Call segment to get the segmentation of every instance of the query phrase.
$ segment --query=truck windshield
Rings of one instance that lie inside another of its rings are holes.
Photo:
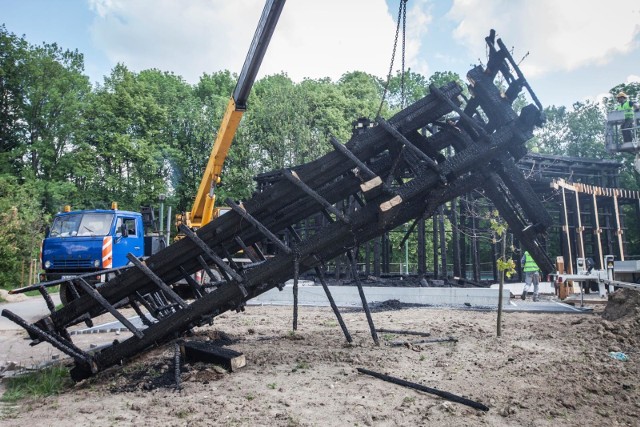
[[[59,216],[55,218],[49,235],[51,237],[91,236],[103,236],[109,234],[114,215],[105,213],[81,213],[75,214]]]

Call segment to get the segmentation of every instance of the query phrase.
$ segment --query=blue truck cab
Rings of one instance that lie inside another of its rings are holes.
[[[131,253],[137,257],[142,257],[145,253],[145,241],[143,221],[141,213],[113,209],[109,210],[89,210],[62,212],[56,215],[51,226],[42,243],[42,266],[44,270],[44,280],[49,281],[126,265],[128,263],[127,254]]]

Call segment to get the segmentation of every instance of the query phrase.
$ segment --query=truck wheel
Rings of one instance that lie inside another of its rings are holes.
[[[60,285],[60,292],[59,292],[61,303],[65,306],[74,299],[74,298],[68,285],[68,283],[64,283]]]
[[[61,302],[64,306],[68,305],[72,301],[76,299],[70,287],[68,281],[60,285],[60,294],[59,292]],[[80,296],[85,292],[77,287],[76,288]]]

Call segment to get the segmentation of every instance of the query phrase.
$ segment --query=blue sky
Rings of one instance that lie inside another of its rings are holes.
[[[427,77],[437,71],[454,71],[464,77],[470,66],[486,59],[483,38],[494,27],[518,60],[526,56],[521,66],[532,87],[544,105],[571,105],[576,101],[597,98],[619,83],[640,81],[640,0],[409,0],[407,18],[407,66]],[[9,32],[24,36],[32,44],[56,42],[65,49],[78,49],[85,57],[85,70],[93,82],[101,82],[116,63],[123,62],[133,71],[151,68],[174,72],[194,84],[202,74],[224,69],[239,72],[265,0],[0,0],[0,22],[5,24]],[[361,70],[382,77],[388,72],[399,0],[288,0],[258,76],[285,71],[293,80],[328,77],[336,80],[346,71]]]

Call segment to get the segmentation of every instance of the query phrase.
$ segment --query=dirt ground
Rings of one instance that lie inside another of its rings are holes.
[[[478,426],[637,425],[640,417],[640,352],[640,304],[630,304],[627,298],[620,298],[616,307],[596,309],[593,314],[504,313],[502,337],[496,337],[496,312],[431,308],[382,310],[372,313],[376,328],[430,332],[430,338],[455,337],[457,342],[410,344],[423,337],[380,332],[381,346],[374,346],[363,311],[343,311],[344,319],[354,343],[348,344],[330,308],[300,307],[297,333],[291,333],[292,307],[248,306],[245,312],[219,315],[213,326],[197,329],[193,340],[214,340],[225,334],[235,341],[227,347],[244,353],[248,365],[232,373],[211,365],[187,365],[182,368],[182,390],[174,391],[173,348],[168,346],[154,350],[137,359],[81,382],[60,396],[22,401],[15,406],[3,408],[2,426],[46,425],[67,426],[149,425],[202,426],[384,426],[389,425]],[[490,407],[486,412],[359,373],[356,368],[364,368],[462,396]],[[14,342],[20,332],[7,330],[2,337],[4,343]],[[609,352],[625,352],[629,361],[614,360]],[[389,342],[406,340],[406,345],[390,346]],[[114,334],[103,334],[111,340]]]

